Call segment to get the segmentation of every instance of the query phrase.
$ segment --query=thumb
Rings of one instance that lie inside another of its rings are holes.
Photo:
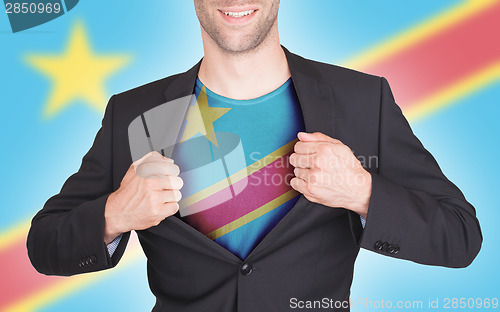
[[[320,132],[309,133],[303,132],[299,132],[298,135],[299,140],[304,141],[315,142],[313,141],[320,142],[326,142],[339,143],[340,141],[331,137],[328,136]]]
[[[138,166],[143,163],[148,162],[153,162],[165,160],[166,161],[171,163],[175,162],[172,159],[164,157],[158,152],[154,150],[144,155],[144,156],[137,160],[133,162],[134,166]]]
[[[134,166],[138,166],[139,165],[147,159],[151,157],[155,157],[156,154],[160,154],[159,153],[155,151],[151,151],[149,152],[141,157],[141,158],[134,161],[133,164]]]

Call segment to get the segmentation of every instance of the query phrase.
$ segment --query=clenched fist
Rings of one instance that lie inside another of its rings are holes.
[[[366,219],[371,192],[372,181],[370,173],[364,169],[349,147],[339,141],[319,132],[311,133],[300,132],[298,136],[299,140],[294,147],[294,151],[289,158],[290,163],[295,167],[294,171],[295,177],[290,182],[292,187],[304,195],[310,201],[333,207],[342,207],[354,211]]]
[[[182,179],[178,176],[180,172],[179,167],[174,164],[173,160],[165,157],[154,150],[135,162],[132,163],[121,182],[119,189],[109,195],[105,208],[105,223],[104,240],[107,245],[120,234],[133,230],[143,230],[158,225],[161,221],[177,212],[179,208],[178,202],[181,198],[181,194],[180,190],[183,185]]]

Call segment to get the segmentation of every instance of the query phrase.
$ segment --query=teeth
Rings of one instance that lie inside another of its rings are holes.
[[[223,12],[225,15],[230,16],[236,18],[240,18],[251,14],[256,10],[247,10],[249,11],[237,12]]]

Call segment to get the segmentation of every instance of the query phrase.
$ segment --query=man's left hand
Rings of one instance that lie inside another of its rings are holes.
[[[289,158],[290,164],[295,167],[294,171],[295,177],[290,180],[292,188],[303,194],[310,201],[332,207],[342,207],[353,211],[366,218],[371,193],[372,183],[371,174],[363,168],[360,162],[352,152],[350,148],[340,141],[319,132],[311,133],[300,132],[298,136],[299,140],[294,147],[294,151]]]

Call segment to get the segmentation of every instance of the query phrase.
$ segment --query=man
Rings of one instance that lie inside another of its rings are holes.
[[[280,45],[277,24],[279,0],[255,1],[194,0],[200,23],[205,57],[186,73],[166,78],[112,97],[93,145],[83,160],[79,171],[67,180],[60,193],[51,198],[34,218],[27,242],[30,259],[39,272],[52,275],[71,275],[112,268],[120,261],[132,229],[136,231],[148,260],[149,283],[157,301],[153,311],[285,311],[293,309],[297,301],[331,300],[330,309],[347,310],[354,262],[360,247],[386,255],[425,264],[458,267],[467,267],[479,252],[482,236],[474,208],[467,202],[459,189],[444,176],[435,160],[416,138],[395,102],[386,79],[300,58]],[[151,151],[133,163],[128,138],[128,125],[144,112],[194,92],[198,103],[188,109],[181,139],[171,159]],[[193,176],[189,181],[180,177],[196,160],[189,151],[190,142],[203,139],[219,164],[225,157],[215,155],[223,148],[222,136],[217,132],[234,134],[242,143],[247,175],[241,178],[226,164],[226,176],[216,184],[205,183],[212,175]],[[215,205],[202,204],[223,181],[232,195]],[[178,211],[181,201],[199,194],[200,211],[184,216]],[[282,182],[268,185],[253,183],[270,172],[282,178]],[[292,166],[279,167],[265,156],[287,159]],[[204,128],[198,131],[194,106],[200,114]],[[377,159],[376,164],[360,162],[360,159]],[[206,185],[197,193],[196,183]],[[247,181],[238,189],[239,181]]]

